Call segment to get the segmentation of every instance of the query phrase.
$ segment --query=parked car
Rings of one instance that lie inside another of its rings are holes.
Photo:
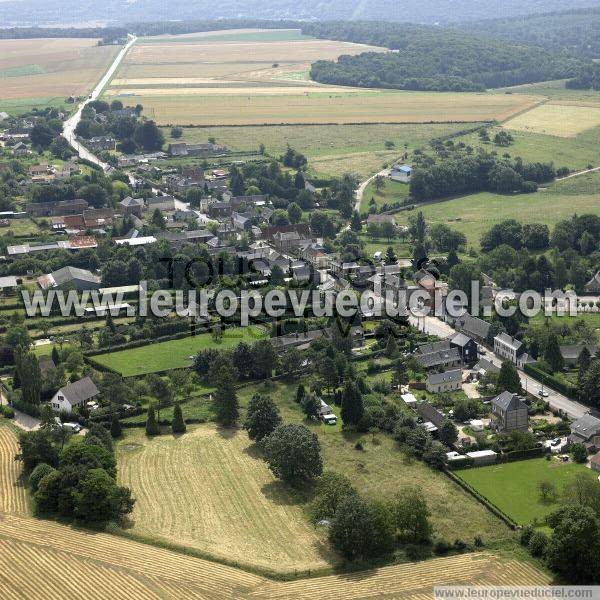
[[[79,424],[75,423],[64,423],[62,427],[76,434],[80,432],[82,428]]]
[[[543,398],[545,398],[549,397],[549,393],[542,389],[538,390],[538,395]]]

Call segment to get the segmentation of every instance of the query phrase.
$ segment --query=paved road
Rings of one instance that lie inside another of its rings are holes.
[[[559,409],[566,413],[573,419],[577,419],[590,411],[590,408],[563,395],[549,388],[543,386],[540,382],[521,371],[519,372],[521,383],[524,389],[537,396],[539,390],[543,389],[549,396],[544,399],[549,402],[552,408]],[[435,336],[442,338],[446,338],[456,333],[456,331],[446,323],[435,317],[424,317],[418,318],[411,316],[409,320],[411,324],[420,330]],[[494,355],[492,351],[488,350],[485,356],[489,361],[499,367],[502,365],[502,360]]]
[[[13,408],[15,416],[13,422],[17,426],[22,429],[26,431],[30,431],[39,429],[40,425],[40,420],[34,417],[32,417]],[[0,403],[7,406],[8,402],[2,393],[0,391]]]
[[[87,160],[97,165],[105,171],[110,170],[111,166],[102,161],[77,140],[75,133],[75,129],[80,121],[83,108],[89,103],[97,99],[113,76],[124,57],[135,42],[137,38],[131,35],[128,42],[121,50],[102,78],[87,99],[80,104],[76,112],[63,124],[63,136],[78,154],[80,158]]]

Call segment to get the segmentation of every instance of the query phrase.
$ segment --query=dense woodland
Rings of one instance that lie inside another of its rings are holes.
[[[321,83],[418,90],[459,91],[473,91],[568,77],[573,76],[582,65],[581,61],[568,55],[538,48],[519,46],[501,41],[470,36],[444,29],[411,25],[400,26],[387,23],[324,23],[309,25],[303,29],[318,37],[383,46],[398,51],[393,53],[366,53],[356,56],[341,56],[338,61],[318,61],[312,66],[311,77]]]
[[[600,57],[600,37],[598,33],[600,26],[600,8],[589,8],[529,16],[521,19],[507,18],[480,21],[461,25],[460,29],[471,34],[483,35],[507,41],[534,45],[557,51],[567,51],[573,54],[594,59]]]

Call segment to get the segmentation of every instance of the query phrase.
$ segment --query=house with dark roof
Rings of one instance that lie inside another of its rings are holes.
[[[418,347],[414,355],[415,359],[426,369],[442,368],[447,369],[460,366],[461,362],[461,357],[459,351],[455,348],[451,348],[448,340],[428,344],[424,344]]]
[[[600,294],[600,272],[597,272],[592,278],[591,280],[586,283],[584,287],[584,292],[592,294]]]
[[[440,373],[429,373],[426,382],[426,390],[430,393],[443,393],[460,390],[462,386],[462,371],[459,369],[455,369]]]
[[[95,384],[90,377],[85,377],[58,390],[50,402],[51,408],[56,412],[62,412],[71,413],[74,407],[82,407],[85,403],[99,395],[99,391]]]
[[[45,290],[50,289],[60,289],[65,290],[70,289],[74,289],[78,291],[99,289],[101,282],[101,278],[87,270],[74,267],[68,266],[38,278],[38,282],[41,288]]]
[[[467,313],[456,319],[454,326],[456,330],[465,334],[473,339],[478,343],[488,343],[490,340],[491,328],[491,324]]]
[[[494,338],[494,352],[498,357],[511,362],[516,365],[519,364],[521,355],[525,354],[525,348],[521,341],[518,340],[505,333],[501,333]]]
[[[450,338],[450,347],[455,348],[459,351],[463,364],[467,365],[471,365],[477,361],[478,355],[477,345],[474,340],[463,333],[459,332]]]
[[[500,368],[495,365],[491,362],[485,358],[480,358],[480,359],[473,368],[473,371],[480,377],[484,377],[489,374],[500,373]]]
[[[574,345],[564,345],[560,346],[560,350],[565,366],[572,367],[578,366],[580,356],[585,347],[588,351],[591,357],[595,356],[598,349],[597,346],[589,344],[576,344]]]
[[[130,195],[118,203],[121,207],[121,211],[124,216],[129,216],[134,215],[141,219],[144,208],[144,202],[142,198],[132,198]]]
[[[423,420],[423,425],[429,433],[435,434],[442,426],[447,418],[428,402],[424,401],[417,405],[416,409],[419,416]]]
[[[596,450],[600,449],[597,445],[595,438],[600,437],[600,419],[597,418],[590,414],[585,414],[576,421],[571,424],[571,434],[569,437],[569,443],[573,444],[578,443],[584,444],[590,450]]]
[[[528,407],[517,394],[511,393],[506,391],[491,400],[492,414],[491,425],[493,429],[499,432],[508,432],[517,430],[524,431],[528,431]]]

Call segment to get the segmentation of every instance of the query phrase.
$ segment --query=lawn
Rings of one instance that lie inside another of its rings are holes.
[[[366,188],[362,200],[360,210],[361,213],[367,213],[372,199],[379,210],[384,205],[390,205],[398,203],[402,204],[409,198],[409,184],[402,183],[394,181],[386,177],[384,180],[384,187],[378,191],[372,181]]]
[[[130,377],[188,367],[192,364],[192,357],[201,350],[212,347],[222,349],[232,348],[241,342],[252,343],[264,338],[266,334],[260,329],[252,327],[229,329],[225,330],[222,340],[216,342],[210,333],[153,344],[136,348],[98,355],[93,357],[94,361],[119,373],[125,377]]]
[[[543,502],[540,498],[537,486],[540,481],[550,481],[554,483],[559,493],[578,473],[592,473],[583,466],[572,463],[562,463],[555,459],[548,461],[543,458],[539,458],[457,471],[456,474],[513,519],[517,524],[524,525],[536,520],[539,522],[559,507],[559,501]]]
[[[190,427],[187,434],[175,437],[168,435],[149,440],[142,430],[128,430],[124,439],[117,447],[120,483],[131,487],[136,500],[133,532],[196,549],[212,556],[244,566],[259,567],[281,573],[325,568],[338,560],[320,532],[308,520],[303,509],[303,499],[290,488],[275,479],[260,456],[260,451],[243,430],[221,430],[212,424]]]
[[[419,206],[414,209],[422,211],[429,224],[443,223],[465,234],[469,245],[479,249],[480,236],[495,224],[506,219],[515,219],[523,223],[545,223],[551,228],[559,221],[569,218],[575,213],[580,214],[587,213],[600,214],[599,196],[600,190],[600,174],[595,173],[551,184],[546,188],[532,194],[520,195],[503,195],[485,192]],[[396,215],[396,220],[399,224],[406,225],[411,212],[401,212]]]

